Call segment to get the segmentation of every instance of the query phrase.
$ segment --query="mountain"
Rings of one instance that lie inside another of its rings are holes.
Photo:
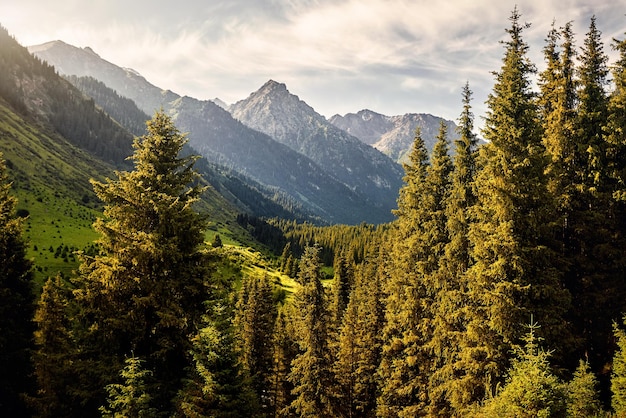
[[[241,212],[256,217],[279,217],[283,219],[293,219],[312,222],[317,219],[305,210],[287,195],[280,195],[274,190],[269,189],[240,174],[210,162],[205,158],[201,158],[196,161],[195,167],[212,188],[231,203]],[[69,81],[82,92],[88,96],[112,118],[136,136],[140,136],[146,133],[145,123],[150,118],[131,100],[121,96],[101,82],[92,77],[65,76]],[[182,151],[189,154],[199,155],[199,153],[187,144]]]
[[[310,158],[325,170],[351,189],[368,198],[371,203],[388,211],[394,207],[402,181],[403,171],[401,167],[379,151],[333,125],[297,96],[290,93],[284,84],[270,80],[258,90],[245,99],[230,105],[229,110],[235,119],[256,130],[263,132],[296,151]]]
[[[119,67],[101,58],[89,48],[78,48],[59,41],[55,41],[28,48],[32,53],[56,67],[59,72],[67,75],[90,76],[97,79],[121,95],[134,101],[140,109],[149,114],[160,107],[171,115],[179,129],[188,133],[189,144],[210,162],[242,174],[278,195],[294,201],[307,211],[327,222],[352,224],[361,222],[380,223],[392,219],[390,211],[351,189],[327,173],[309,158],[272,139],[267,135],[252,129],[235,120],[227,111],[210,101],[204,101],[189,97],[182,97],[168,90],[161,89],[151,84],[135,71]]]
[[[170,91],[161,89],[151,84],[133,70],[118,67],[102,59],[89,48],[77,48],[59,41],[28,48],[34,54],[52,64],[62,73],[94,77],[136,103],[143,111],[150,113],[160,106],[171,115],[179,128],[189,133],[190,145],[210,161],[240,173],[271,189],[285,194],[319,217],[329,222],[356,223],[363,221],[377,223],[391,220],[390,205],[382,206],[370,196],[365,196],[347,186],[322,169],[309,158],[296,152],[266,135],[248,127],[232,118],[230,114],[211,101],[203,101],[188,97],[182,97]],[[392,199],[395,204],[396,193]]]
[[[414,141],[416,127],[421,127],[421,135],[428,149],[431,151],[439,131],[441,121],[445,121],[448,131],[448,137],[451,143],[457,136],[455,123],[429,114],[422,114],[410,113],[398,116],[387,116],[368,110],[362,110],[356,113],[349,113],[343,116],[335,115],[329,119],[333,125],[355,136],[365,143],[371,145],[398,162],[405,162]]]

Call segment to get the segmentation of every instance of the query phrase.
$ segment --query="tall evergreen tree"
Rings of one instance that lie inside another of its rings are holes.
[[[577,164],[575,125],[577,117],[577,83],[575,79],[575,50],[571,22],[558,31],[554,24],[548,35],[544,52],[547,67],[540,75],[540,87],[539,106],[543,130],[543,143],[546,149],[547,157],[546,172],[549,192],[555,206],[555,215],[550,223],[551,234],[553,242],[552,246],[555,250],[553,263],[564,273],[563,280],[567,288],[571,291],[575,289],[577,270],[574,258],[575,246],[574,232],[577,228],[575,210],[580,198],[579,189],[576,185],[576,178],[580,168]],[[570,340],[560,342],[560,355],[565,356],[568,367],[573,367],[581,353],[571,354],[581,347],[581,341]]]
[[[442,123],[429,164],[421,133],[417,128],[414,145],[409,157],[409,164],[405,165],[405,184],[401,190],[398,202],[398,226],[396,235],[392,237],[394,242],[391,278],[387,288],[388,295],[382,359],[379,371],[383,380],[383,384],[377,412],[384,416],[413,416],[426,413],[429,402],[428,383],[434,365],[432,357],[432,326],[433,305],[438,285],[435,281],[435,273],[447,239],[444,202],[449,191],[449,178],[451,163],[448,153],[447,131]]]
[[[572,251],[574,276],[573,291],[573,315],[576,332],[584,338],[586,351],[593,371],[601,371],[611,360],[610,342],[612,331],[611,324],[623,314],[626,286],[623,279],[623,257],[624,239],[620,232],[618,206],[613,199],[614,186],[611,180],[610,147],[606,132],[609,102],[606,90],[608,82],[608,57],[604,52],[600,32],[596,26],[596,18],[592,17],[580,56],[578,71],[580,85],[578,113],[575,126],[577,145],[576,151],[578,172],[575,181],[579,193],[572,215],[572,223],[574,227]],[[600,376],[602,385],[606,388],[607,374]]]
[[[458,413],[471,404],[481,399],[481,391],[476,389],[482,385],[479,377],[472,374],[473,344],[480,336],[472,335],[466,324],[466,316],[472,308],[468,303],[467,293],[466,272],[471,264],[468,235],[470,221],[470,210],[476,202],[473,183],[476,172],[476,155],[478,139],[473,131],[473,115],[471,109],[471,90],[466,82],[462,96],[463,110],[459,119],[458,138],[455,142],[455,154],[453,170],[451,177],[451,190],[445,202],[446,228],[448,239],[438,272],[439,286],[435,311],[435,353],[437,360],[437,368],[431,379],[431,391],[436,402],[432,412],[441,416]]]
[[[146,367],[154,371],[156,384],[149,388],[156,408],[166,412],[178,389],[186,367],[189,363],[188,354],[191,348],[190,338],[196,331],[204,310],[203,302],[210,297],[206,257],[202,251],[204,220],[192,208],[202,189],[193,183],[198,176],[193,168],[194,157],[178,157],[186,139],[163,112],[158,112],[147,124],[147,134],[134,140],[135,152],[131,158],[136,166],[134,171],[117,173],[118,179],[104,183],[93,181],[95,192],[105,204],[104,217],[97,220],[93,227],[102,235],[99,241],[101,254],[91,257],[83,256],[76,294],[79,306],[78,321],[86,326],[79,337],[85,360],[93,362],[93,376],[81,384],[95,394],[86,407],[103,404],[102,389],[117,379],[114,373],[121,369],[124,356],[131,353],[146,360]]]
[[[293,304],[285,304],[279,308],[274,327],[273,342],[273,362],[274,366],[272,379],[271,390],[272,406],[273,416],[290,416],[291,411],[288,409],[294,399],[292,392],[294,385],[290,382],[288,378],[291,368],[291,364],[299,352],[296,339],[297,335],[295,328],[294,320],[296,317]]]
[[[72,392],[68,393],[66,389],[76,378],[77,371],[73,364],[75,354],[70,319],[71,305],[71,290],[63,281],[62,276],[58,275],[54,278],[49,278],[44,285],[35,314],[34,319],[37,326],[34,335],[36,349],[33,355],[34,372],[37,382],[37,395],[33,396],[30,400],[36,416],[44,417],[63,416],[73,416],[74,406],[81,402],[80,393]]]
[[[289,381],[294,385],[293,394],[295,398],[291,404],[291,409],[300,416],[307,417],[319,417],[332,416],[331,403],[332,374],[330,368],[330,363],[327,340],[328,335],[327,328],[328,316],[322,284],[321,263],[319,257],[320,247],[315,246],[306,248],[301,260],[298,278],[301,286],[295,296],[296,328],[299,333],[298,341],[300,348],[300,352],[293,361],[289,377]]]
[[[373,263],[366,261],[357,268],[354,287],[343,317],[337,357],[334,367],[335,379],[337,383],[338,407],[335,411],[338,416],[351,417],[375,417],[378,382],[376,378],[376,370],[380,361],[380,354],[382,342],[380,334],[382,330],[384,317],[380,279],[376,267]]]
[[[32,368],[30,359],[32,347],[32,334],[34,330],[33,318],[35,307],[32,285],[33,278],[31,261],[26,258],[26,243],[22,236],[22,219],[16,216],[17,199],[10,194],[11,184],[8,179],[6,164],[0,153],[0,367],[2,371],[0,379],[0,416],[26,416],[26,407],[21,397],[32,390],[33,384],[30,377]]]
[[[334,269],[334,280],[332,291],[332,298],[330,310],[333,329],[337,330],[340,328],[344,312],[348,304],[352,284],[354,280],[353,275],[354,275],[352,263],[350,263],[345,252],[339,251],[336,255],[333,263]]]
[[[273,290],[269,278],[249,277],[244,279],[237,304],[235,318],[238,352],[243,369],[250,377],[252,386],[263,409],[267,410],[271,407],[269,392],[273,367],[273,331],[276,314],[276,308],[273,298]]]
[[[505,42],[505,53],[501,70],[495,74],[496,82],[487,102],[488,109],[483,136],[490,142],[482,147],[479,155],[481,168],[476,177],[477,204],[474,213],[476,220],[470,227],[471,255],[475,262],[468,271],[468,297],[472,306],[468,327],[474,335],[481,335],[474,349],[474,374],[483,376],[483,383],[493,385],[501,381],[508,366],[508,348],[521,338],[518,325],[527,321],[532,313],[543,324],[542,333],[551,348],[565,336],[563,314],[569,307],[569,294],[563,289],[558,271],[552,263],[553,257],[547,237],[546,227],[552,213],[545,176],[545,151],[542,145],[535,96],[531,89],[531,76],[536,69],[527,56],[528,47],[522,37],[522,31],[529,26],[521,24],[519,12],[515,8],[511,16],[510,39]]]

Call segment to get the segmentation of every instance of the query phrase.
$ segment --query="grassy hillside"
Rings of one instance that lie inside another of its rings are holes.
[[[113,172],[113,168],[72,145],[58,135],[30,121],[24,119],[10,110],[6,103],[0,101],[0,149],[7,163],[9,177],[13,183],[13,188],[18,199],[18,214],[27,218],[25,224],[25,235],[30,244],[30,256],[34,258],[39,278],[57,271],[68,273],[77,266],[70,250],[85,249],[97,236],[91,225],[101,210],[89,182],[90,178],[102,179]],[[65,257],[60,256],[66,246]]]
[[[37,278],[40,283],[45,277],[61,272],[68,275],[77,268],[78,262],[73,253],[78,250],[89,251],[98,235],[92,228],[92,223],[101,213],[102,208],[93,191],[89,179],[101,180],[114,176],[114,167],[71,144],[62,137],[44,126],[24,118],[13,112],[5,102],[0,101],[0,149],[7,163],[8,173],[18,200],[18,213],[25,218],[24,234],[29,242],[29,257],[34,259]],[[257,246],[246,231],[237,224],[235,210],[211,187],[204,195],[197,208],[208,217],[207,242],[211,242],[218,232],[224,243],[234,245]]]

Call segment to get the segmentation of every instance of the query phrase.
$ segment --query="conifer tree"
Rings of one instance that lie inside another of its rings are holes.
[[[508,347],[521,339],[518,324],[524,323],[532,313],[544,326],[542,333],[549,346],[555,346],[565,335],[563,313],[569,308],[569,294],[562,286],[558,271],[552,263],[553,258],[547,227],[552,211],[545,176],[545,151],[542,145],[535,98],[531,88],[531,76],[536,69],[527,56],[528,47],[521,36],[527,25],[521,25],[519,12],[515,8],[511,16],[510,39],[505,42],[505,53],[501,70],[495,74],[496,82],[487,102],[488,109],[483,136],[490,142],[481,147],[479,158],[480,169],[476,178],[477,203],[473,215],[477,220],[470,225],[471,253],[474,263],[468,271],[468,297],[472,306],[467,326],[473,335],[481,335],[473,350],[475,375],[482,375],[484,384],[496,385],[501,380],[508,365],[507,359]]]
[[[354,281],[353,274],[353,267],[348,260],[345,252],[337,252],[333,265],[334,267],[334,280],[332,292],[331,313],[332,326],[334,330],[339,330],[344,312],[347,306],[349,299],[351,287]]]
[[[94,377],[80,384],[95,394],[87,405],[103,405],[102,388],[115,380],[114,373],[121,369],[124,356],[131,354],[146,360],[146,366],[154,372],[156,384],[149,388],[156,408],[166,412],[180,385],[180,381],[189,362],[190,338],[196,331],[204,310],[203,302],[211,297],[208,279],[209,266],[200,246],[203,242],[205,221],[192,208],[202,189],[193,183],[198,178],[193,166],[195,157],[178,157],[186,140],[164,113],[158,112],[147,124],[147,134],[134,140],[135,152],[131,158],[135,165],[134,172],[117,172],[117,180],[109,180],[104,183],[93,181],[94,191],[105,204],[104,217],[97,220],[93,227],[102,235],[99,241],[101,253],[93,257],[83,256],[76,294],[79,309],[77,321],[85,325],[79,344],[85,348],[85,361],[93,361]]]
[[[150,371],[143,368],[143,361],[135,357],[130,357],[125,362],[125,367],[121,370],[120,375],[125,381],[120,384],[111,384],[107,385],[106,389],[108,393],[107,405],[100,408],[103,417],[110,418],[149,418],[157,416],[157,410],[150,406],[151,398],[147,390],[147,381],[153,375]]]
[[[296,340],[296,336],[294,320],[296,316],[293,304],[285,304],[279,308],[275,323],[273,337],[273,362],[274,366],[271,387],[272,409],[274,416],[288,416],[291,412],[289,408],[294,399],[292,394],[293,384],[289,382],[288,378],[291,368],[291,364],[298,353],[298,345]]]
[[[472,374],[472,354],[473,344],[480,336],[471,334],[471,330],[466,327],[466,316],[472,308],[468,303],[467,293],[466,272],[471,265],[468,232],[471,221],[469,214],[476,201],[473,182],[476,172],[476,149],[478,140],[473,131],[473,115],[471,111],[471,91],[467,82],[462,93],[463,110],[459,119],[458,138],[455,142],[455,154],[453,170],[451,176],[451,190],[445,202],[446,228],[448,239],[437,274],[439,286],[435,311],[434,329],[435,355],[437,359],[437,367],[431,379],[431,391],[437,402],[433,404],[433,412],[441,416],[461,411],[472,403],[480,400],[481,377]]]
[[[386,417],[399,415],[414,416],[425,413],[428,402],[428,382],[433,364],[428,345],[432,337],[432,313],[429,308],[433,300],[429,275],[437,268],[438,235],[436,214],[441,213],[436,209],[440,203],[434,195],[437,190],[435,177],[445,171],[442,164],[433,169],[429,167],[427,152],[419,129],[417,127],[413,147],[409,155],[409,163],[405,165],[404,185],[401,189],[396,214],[398,218],[397,227],[391,237],[393,244],[390,278],[386,286],[387,295],[382,355],[379,373],[382,385],[377,408],[378,415]],[[438,155],[444,150],[445,146],[439,148]],[[445,138],[445,132],[440,136]]]
[[[276,314],[276,307],[273,300],[273,290],[268,278],[250,277],[244,279],[236,308],[235,321],[238,351],[241,365],[250,378],[252,387],[257,396],[262,408],[267,411],[270,407],[269,402],[270,398],[268,393],[271,386],[271,374],[273,367],[273,344],[272,340],[273,330]]]
[[[569,214],[576,196],[575,178],[576,170],[574,124],[577,115],[576,110],[577,98],[574,60],[576,55],[575,50],[571,22],[569,22],[559,31],[553,26],[548,35],[547,44],[544,49],[544,54],[547,66],[539,76],[541,92],[539,99],[539,104],[543,128],[543,140],[548,156],[547,172],[550,192],[554,195],[559,213],[562,241],[565,241],[569,233]],[[560,48],[558,43],[561,38]],[[563,242],[564,247],[568,242]]]
[[[626,332],[615,323],[613,323],[613,331],[616,339],[617,349],[614,353],[611,376],[611,393],[612,391],[611,406],[613,411],[618,417],[626,415]]]
[[[26,414],[25,405],[21,397],[32,390],[33,384],[30,378],[32,368],[30,358],[32,347],[32,335],[34,328],[32,321],[35,309],[32,285],[32,262],[26,258],[26,243],[22,236],[22,219],[15,216],[17,200],[10,193],[11,185],[9,181],[5,161],[0,153],[0,368],[2,372],[0,378],[0,416],[18,416]]]
[[[489,399],[484,408],[481,416],[497,418],[566,417],[566,392],[565,387],[551,371],[549,361],[549,353],[543,350],[538,344],[539,340],[535,334],[536,324],[531,324],[529,331],[525,338],[525,347],[516,347],[516,356],[508,373],[506,384],[501,389],[494,398]]]
[[[306,248],[301,260],[298,278],[301,286],[295,296],[296,328],[299,334],[298,343],[300,348],[300,352],[293,361],[289,377],[289,381],[294,385],[293,394],[295,398],[291,404],[291,409],[301,417],[319,417],[332,416],[331,405],[331,396],[332,380],[327,340],[327,326],[328,316],[322,284],[321,263],[319,256],[320,248],[315,246]]]
[[[598,398],[598,383],[596,378],[587,362],[581,360],[578,367],[575,372],[572,379],[567,385],[567,416],[574,418],[582,418],[599,416],[601,409],[601,405]]]
[[[353,417],[375,417],[376,401],[378,382],[376,378],[376,370],[380,362],[381,340],[380,334],[383,326],[384,314],[382,303],[382,293],[379,276],[376,267],[370,262],[366,261],[359,266],[356,274],[354,288],[350,296],[342,322],[337,358],[334,364],[335,380],[337,384],[338,406],[335,410],[338,416]]]
[[[76,369],[73,365],[73,341],[71,336],[70,319],[71,290],[64,284],[61,276],[57,274],[56,278],[49,278],[44,285],[33,320],[37,326],[34,334],[35,350],[33,355],[34,371],[37,382],[37,395],[29,399],[36,416],[44,417],[59,416],[72,416],[72,406],[81,402],[80,398],[76,397],[76,393],[66,393],[66,388],[72,381],[76,380]]]
[[[598,371],[611,360],[609,345],[612,321],[617,320],[623,312],[626,289],[623,279],[623,258],[624,238],[620,231],[619,205],[615,205],[613,198],[614,185],[610,179],[611,167],[609,160],[611,152],[606,130],[609,101],[606,91],[608,80],[607,56],[604,52],[600,32],[596,26],[596,18],[592,17],[580,56],[578,71],[580,85],[578,115],[575,125],[577,144],[576,151],[578,172],[574,181],[579,192],[572,216],[573,233],[572,258],[573,284],[572,288],[574,311],[573,319],[577,334],[582,336],[592,369]]]

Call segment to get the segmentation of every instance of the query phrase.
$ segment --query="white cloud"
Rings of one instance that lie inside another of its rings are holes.
[[[78,0],[4,0],[0,5],[1,22],[25,45],[60,39],[78,46],[90,46],[105,59],[137,70],[158,86],[202,98],[218,97],[232,102],[246,96],[270,78],[286,83],[290,89],[325,115],[355,111],[365,107],[388,114],[424,111],[455,119],[460,110],[460,88],[468,80],[475,93],[476,115],[480,114],[493,80],[490,72],[499,69],[503,48],[499,41],[505,38],[513,5],[495,0],[459,0],[440,2],[429,0],[305,0],[153,1],[97,0],[86,5]],[[577,42],[581,45],[592,13],[598,14],[598,25],[607,40],[624,32],[624,9],[611,0],[595,0],[592,5],[586,0],[518,0],[522,19],[534,23],[526,33],[532,58],[541,68],[543,40],[555,16],[559,25],[574,19]]]

